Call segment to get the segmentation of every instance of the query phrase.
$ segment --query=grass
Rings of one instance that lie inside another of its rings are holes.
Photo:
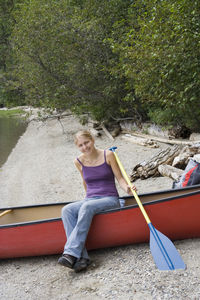
[[[10,117],[19,116],[25,113],[24,112],[22,109],[12,109],[10,110],[0,110],[0,117]]]

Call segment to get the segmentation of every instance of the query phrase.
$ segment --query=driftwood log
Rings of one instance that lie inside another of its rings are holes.
[[[126,135],[122,135],[122,137],[123,139],[128,141],[129,142],[144,146],[146,146],[152,148],[157,148],[159,147],[157,143],[158,142],[156,142],[151,139],[149,139],[141,137],[134,136],[129,134],[124,134]]]
[[[143,138],[149,139],[162,143],[174,145],[187,146],[185,145],[192,146],[194,143],[194,141],[189,141],[174,139],[169,139],[162,137],[161,137],[150,135],[145,134],[141,133],[140,133],[135,132],[130,135],[137,136]],[[123,130],[123,133],[130,133],[130,131],[128,130]],[[196,141],[196,143],[200,143],[200,141]]]
[[[112,141],[114,141],[114,138],[119,135],[120,131],[121,133],[121,129],[120,127],[115,125],[113,128],[109,128],[106,126],[105,126],[104,122],[101,123],[93,121],[94,120],[88,119],[88,123],[87,121],[88,126],[90,129],[90,131],[95,137],[100,136],[101,136],[102,132],[103,131],[108,138]]]
[[[174,145],[176,146],[166,148],[166,149],[160,151],[147,162],[143,162],[138,164],[134,167],[131,175],[130,176],[132,182],[139,178],[144,179],[154,176],[159,176],[160,174],[158,170],[159,165],[166,164],[172,165],[171,164],[176,156],[180,153],[181,149],[178,145]]]
[[[161,151],[151,158],[149,161],[140,163],[135,166],[130,176],[132,182],[139,178],[144,179],[154,176],[158,176],[160,175],[169,177],[174,180],[178,181],[182,174],[190,158],[192,158],[195,160],[200,161],[200,144],[195,144],[191,145],[184,146],[174,145],[173,147],[169,147]]]
[[[112,141],[114,141],[114,138],[113,137],[107,129],[103,123],[102,122],[101,126],[104,132],[108,138]]]
[[[159,165],[158,168],[159,173],[163,176],[168,177],[176,181],[180,181],[179,180],[182,175],[184,171],[184,170],[177,168],[170,166],[172,165],[163,164],[161,165]]]
[[[186,146],[183,148],[182,149],[177,157],[175,157],[172,163],[172,166],[177,168],[184,169],[186,166],[190,158],[191,158],[195,155],[200,153],[200,144],[193,144],[195,145],[187,146]]]

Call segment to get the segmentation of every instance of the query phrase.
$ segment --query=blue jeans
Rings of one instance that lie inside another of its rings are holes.
[[[87,251],[85,247],[85,243],[87,236],[92,220],[93,216],[98,213],[102,212],[108,209],[119,207],[119,197],[108,196],[106,197],[101,197],[87,198],[81,201],[74,202],[67,205],[63,207],[62,212],[62,219],[66,234],[67,238],[67,241],[64,248],[64,254],[68,254],[78,258],[83,257],[89,259]]]

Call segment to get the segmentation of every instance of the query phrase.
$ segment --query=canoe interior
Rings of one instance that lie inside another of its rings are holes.
[[[39,222],[47,220],[58,219],[61,217],[61,213],[62,207],[68,203],[52,203],[54,204],[49,204],[29,206],[18,207],[10,208],[6,208],[0,209],[0,214],[6,210],[11,208],[11,212],[8,213],[0,217],[0,228],[11,225],[33,222]],[[150,204],[154,204],[160,201],[169,201],[175,199],[173,198],[185,197],[190,194],[196,193],[200,193],[200,185],[174,190],[169,190],[158,192],[150,193],[139,195],[140,199],[144,205]],[[125,209],[129,207],[137,206],[136,200],[132,197],[127,196],[124,197],[125,201],[125,207],[120,209]]]

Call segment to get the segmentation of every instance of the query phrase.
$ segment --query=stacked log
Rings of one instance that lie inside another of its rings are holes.
[[[150,161],[145,162],[145,161],[138,164],[134,167],[132,172],[130,176],[131,181],[133,182],[139,178],[144,179],[151,177],[160,176],[160,175],[169,177],[174,180],[178,181],[182,174],[190,158],[197,157],[197,154],[200,154],[200,144],[195,144],[191,145],[188,145],[184,147],[177,145],[165,149],[160,151],[149,160]]]
[[[172,166],[177,168],[184,169],[188,162],[190,158],[191,158],[195,155],[200,153],[200,144],[194,144],[192,145],[188,145],[182,148],[179,155],[178,156],[174,158],[174,160],[172,164]]]
[[[184,170],[177,168],[174,167],[170,165],[164,164],[158,166],[158,172],[163,176],[169,177],[170,178],[176,181],[180,181],[179,180],[182,175],[184,171]]]
[[[131,181],[134,181],[139,178],[144,179],[145,179],[152,176],[157,176],[159,175],[158,166],[164,164],[171,164],[176,156],[180,153],[180,148],[178,145],[174,145],[176,146],[166,148],[166,149],[160,151],[148,161],[146,163],[145,161],[136,165],[133,169],[131,176]]]

